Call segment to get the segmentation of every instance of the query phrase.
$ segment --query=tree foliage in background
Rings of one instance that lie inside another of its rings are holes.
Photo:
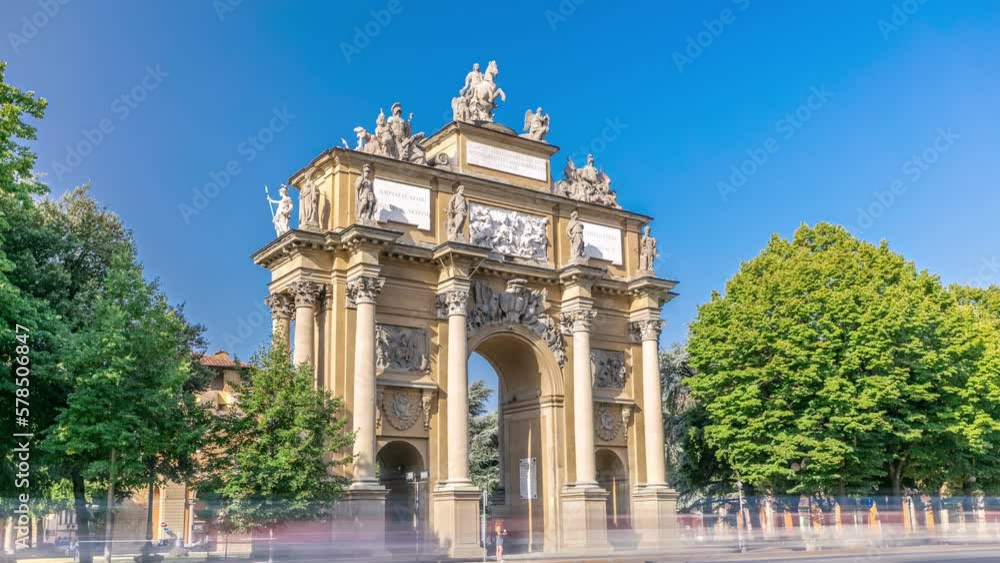
[[[255,355],[243,381],[234,388],[238,407],[222,415],[217,440],[212,449],[209,478],[203,487],[219,496],[221,520],[236,531],[272,531],[284,522],[321,519],[330,516],[334,501],[340,497],[347,482],[345,478],[335,476],[334,469],[351,461],[341,456],[344,451],[349,451],[353,441],[341,400],[314,386],[313,369],[307,365],[293,366],[284,344],[276,343]]]
[[[481,379],[470,384],[468,393],[469,427],[469,462],[471,479],[476,486],[490,493],[494,492],[500,485],[500,472],[498,410],[487,412],[487,403],[493,392]]]
[[[996,382],[997,372],[984,371],[984,344],[969,320],[970,308],[956,306],[956,299],[933,277],[891,251],[885,243],[877,246],[859,241],[839,226],[800,227],[790,242],[775,235],[760,256],[742,264],[738,273],[727,283],[725,295],[715,294],[700,309],[691,329],[689,348],[696,373],[685,379],[696,402],[705,408],[704,442],[745,482],[765,490],[813,493],[867,492],[890,489],[898,495],[904,485],[932,491],[943,484],[961,481],[982,468],[981,448],[971,439],[988,407],[971,403],[966,390],[971,382],[985,389]]]
[[[694,400],[685,381],[696,374],[690,364],[690,356],[683,346],[676,345],[660,352],[660,371],[662,395],[667,477],[669,483],[679,494],[679,504],[684,507],[701,506],[705,511],[712,512],[714,499],[723,498],[733,490],[734,478],[730,467],[719,459],[715,450],[706,443],[704,434],[708,419],[705,409]]]

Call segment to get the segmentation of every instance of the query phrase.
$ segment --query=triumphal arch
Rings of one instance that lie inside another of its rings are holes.
[[[356,127],[357,144],[331,147],[292,175],[274,204],[275,240],[254,254],[253,261],[271,271],[269,302],[276,332],[291,336],[294,360],[314,366],[317,384],[343,399],[356,432],[349,488],[333,526],[355,525],[360,544],[375,551],[383,549],[399,467],[423,484],[427,499],[414,512],[421,537],[451,556],[481,555],[479,515],[482,495],[469,478],[468,359],[474,351],[486,358],[499,374],[501,481],[490,512],[506,519],[513,534],[537,552],[609,547],[624,521],[637,546],[659,546],[675,527],[675,493],[666,485],[658,358],[661,306],[673,297],[674,282],[654,276],[655,241],[646,228],[652,218],[621,209],[607,175],[590,157],[580,166],[568,159],[558,181],[553,178],[552,159],[559,149],[545,141],[551,121],[541,108],[526,112],[522,134],[495,121],[495,110],[506,95],[498,86],[495,61],[484,70],[474,67],[451,103],[455,119],[430,136],[414,131],[399,102],[378,115],[373,131]],[[288,227],[297,207],[298,228]]]

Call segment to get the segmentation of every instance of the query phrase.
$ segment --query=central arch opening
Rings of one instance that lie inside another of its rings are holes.
[[[478,401],[481,412],[470,412],[470,466],[474,479],[482,479],[476,484],[491,490],[489,511],[491,519],[487,527],[491,534],[498,519],[509,534],[504,541],[505,554],[542,552],[546,545],[555,546],[557,535],[557,504],[548,500],[557,497],[560,488],[558,438],[560,432],[563,399],[558,367],[550,350],[535,336],[522,327],[504,326],[480,329],[469,342],[470,407]]]

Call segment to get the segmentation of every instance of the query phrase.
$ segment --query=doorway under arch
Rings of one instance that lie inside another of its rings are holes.
[[[423,534],[423,525],[427,517],[427,483],[421,484],[422,473],[426,471],[426,466],[419,451],[409,442],[398,440],[385,444],[379,451],[376,457],[377,470],[380,484],[387,489],[385,522],[387,547],[393,552],[410,551],[415,548]]]
[[[614,544],[626,543],[632,541],[631,503],[630,486],[627,465],[620,452],[611,449],[603,448],[597,450],[595,462],[597,474],[598,485],[608,492],[606,507],[607,525],[609,541]]]

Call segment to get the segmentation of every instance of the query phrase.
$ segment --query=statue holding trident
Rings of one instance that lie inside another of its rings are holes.
[[[287,186],[282,184],[279,192],[280,196],[279,199],[271,199],[267,186],[265,186],[265,192],[266,196],[272,216],[272,220],[278,237],[289,231],[289,223],[290,217],[293,207],[293,203],[287,192]],[[277,208],[272,207],[272,204],[277,204]]]

